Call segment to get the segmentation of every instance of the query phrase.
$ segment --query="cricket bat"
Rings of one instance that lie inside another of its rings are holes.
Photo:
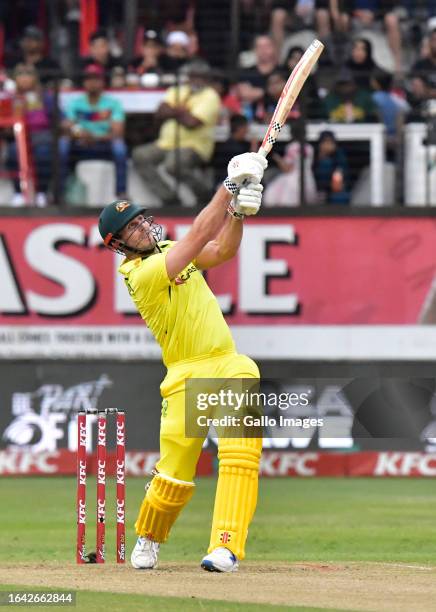
[[[307,49],[293,70],[282,92],[269,125],[262,143],[257,153],[267,157],[277,139],[277,137],[287,118],[303,86],[324,48],[324,46],[319,40],[315,39]]]

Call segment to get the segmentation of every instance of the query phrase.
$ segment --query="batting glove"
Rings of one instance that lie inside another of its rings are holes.
[[[239,186],[245,181],[256,184],[260,183],[263,177],[263,174],[268,165],[266,158],[257,153],[245,153],[236,156],[231,159],[228,165],[228,176],[224,184],[230,192],[235,193],[231,186],[226,183],[230,183]]]
[[[253,183],[249,183],[241,187],[237,195],[235,195],[229,207],[229,213],[238,218],[244,218],[244,216],[256,215],[260,208],[262,199],[263,185]]]

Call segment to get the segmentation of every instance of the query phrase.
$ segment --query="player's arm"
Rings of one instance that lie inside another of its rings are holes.
[[[228,167],[228,178],[215,194],[211,201],[199,214],[195,219],[191,228],[184,238],[177,243],[166,255],[166,266],[168,277],[173,280],[190,262],[196,258],[208,242],[214,239],[221,229],[228,214],[227,210],[235,193],[241,191],[240,186],[244,180],[259,184],[263,176],[263,172],[267,165],[265,158],[255,153],[245,153],[232,159]]]
[[[242,238],[243,230],[243,220],[229,215],[223,227],[215,239],[207,243],[195,259],[195,264],[198,269],[205,270],[219,265],[232,258],[236,253],[239,247]]]
[[[206,244],[199,254],[195,259],[195,264],[197,268],[204,270],[217,266],[234,257],[239,248],[243,233],[243,219],[245,215],[252,215],[257,213],[260,207],[263,188],[262,185],[249,184],[241,188],[234,202],[234,206],[230,209],[230,213],[224,225],[214,239]]]

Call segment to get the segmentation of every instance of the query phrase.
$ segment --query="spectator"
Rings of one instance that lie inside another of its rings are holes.
[[[230,79],[220,70],[214,70],[212,73],[212,79],[211,84],[221,98],[221,106],[220,119],[219,123],[228,123],[230,117],[234,114],[241,114],[241,103],[238,97],[232,91]]]
[[[316,79],[314,75],[310,74],[305,83],[302,92],[302,97],[305,101],[305,108],[307,117],[314,119],[320,117],[321,107]],[[293,46],[289,51],[285,62],[286,78],[290,74],[304,54],[304,49],[299,46]],[[294,106],[297,110],[299,106],[298,98]]]
[[[377,121],[376,110],[369,91],[357,88],[352,76],[348,70],[342,70],[337,79],[333,91],[328,94],[324,100],[324,105],[326,114],[329,120],[335,122],[347,123],[360,122],[368,122]]]
[[[263,204],[267,207],[281,206],[292,207],[300,205],[301,201],[301,170],[300,157],[301,146],[299,142],[292,142],[286,147],[284,158],[273,152],[272,156],[282,172],[268,184],[264,193]],[[312,171],[313,152],[313,148],[310,144],[305,144],[304,153],[304,185],[305,201],[312,204],[317,203],[317,195],[315,182]]]
[[[190,60],[190,38],[184,31],[174,31],[169,33],[166,39],[166,46],[165,51],[160,58],[160,63],[164,72],[169,73],[175,73]]]
[[[60,75],[60,68],[57,62],[46,56],[44,49],[44,36],[42,31],[38,28],[34,26],[29,26],[24,29],[23,35],[20,41],[20,52],[11,57],[7,60],[6,65],[9,71],[13,72],[17,65],[26,65],[30,67],[34,67],[37,71],[37,75],[41,84],[46,85]]]
[[[433,29],[429,37],[428,46],[428,57],[418,60],[413,67],[411,71],[413,76],[424,78],[435,92],[436,96],[436,29]]]
[[[256,37],[254,47],[256,61],[254,67],[241,71],[239,76],[238,91],[238,95],[243,103],[244,113],[249,120],[253,118],[254,110],[253,105],[260,100],[264,95],[266,84],[268,77],[278,66],[278,58],[277,49],[272,39],[266,35],[261,35]]]
[[[330,204],[348,204],[350,199],[349,186],[349,172],[347,158],[344,150],[338,146],[333,132],[326,130],[321,133],[317,144],[315,148],[315,152],[313,168],[316,184],[318,191],[318,201]]]
[[[271,10],[270,29],[271,35],[277,47],[281,52],[287,30],[298,29],[297,24],[302,26],[301,29],[311,24],[313,18],[314,4],[314,0],[274,0]]]
[[[85,159],[110,159],[114,161],[116,169],[116,187],[117,197],[126,197],[127,150],[124,140],[124,112],[119,102],[111,96],[104,93],[105,77],[104,69],[100,65],[90,64],[86,67],[83,80],[84,94],[72,100],[65,110],[66,118],[63,124],[66,135],[60,139],[59,148],[62,181],[64,186],[67,176],[71,159],[75,162]]]
[[[392,85],[392,76],[384,71],[378,70],[373,74],[372,81],[372,86],[374,90],[372,97],[380,116],[386,127],[387,139],[387,148],[390,155],[394,159],[393,155],[398,144],[398,139],[403,123],[404,116],[408,112],[409,107],[406,101],[391,91]]]
[[[432,88],[427,77],[419,76],[414,76],[410,82],[410,87],[407,92],[407,99],[410,109],[407,119],[411,122],[413,121],[420,122],[427,120],[428,103],[432,96]]]
[[[38,74],[35,67],[23,64],[18,64],[15,69],[14,74],[16,89],[14,100],[15,112],[24,116],[30,140],[33,157],[35,165],[38,191],[35,202],[39,206],[45,206],[47,202],[47,195],[51,173],[52,145],[51,122],[54,106],[53,97],[48,93],[43,91],[38,78]],[[18,169],[18,159],[16,141],[8,144],[7,166],[10,171],[17,173]],[[24,204],[24,198],[20,191],[18,178],[14,179],[15,193],[11,205],[18,206]]]
[[[102,68],[107,83],[109,83],[110,76],[112,71],[115,67],[123,65],[122,60],[112,55],[110,49],[109,39],[105,30],[97,30],[89,36],[89,44],[90,54],[80,60],[79,66],[80,76],[84,73],[89,65],[98,66]]]
[[[347,61],[345,65],[350,71],[357,86],[362,89],[371,90],[371,78],[373,71],[377,68],[372,56],[372,45],[367,39],[359,38],[353,41],[350,58]]]
[[[157,142],[137,147],[133,151],[133,159],[138,171],[151,189],[161,200],[164,205],[174,204],[174,194],[167,182],[163,180],[156,166],[162,162],[168,173],[186,183],[197,198],[199,204],[204,204],[210,196],[210,189],[203,180],[199,180],[196,171],[202,168],[211,158],[214,147],[214,130],[219,116],[220,106],[220,98],[214,89],[209,85],[210,67],[203,60],[193,60],[182,71],[188,78],[188,84],[169,88],[164,99],[157,112],[157,118],[163,121]]]
[[[263,97],[257,104],[255,108],[255,119],[263,123],[269,123],[271,119],[277,104],[287,80],[288,76],[283,69],[276,69],[269,75],[267,79],[265,92]],[[288,119],[296,119],[302,115],[297,101],[293,107],[289,115]]]
[[[215,178],[216,182],[224,180],[226,176],[228,160],[237,155],[250,151],[250,144],[247,139],[248,135],[249,125],[246,117],[240,114],[231,116],[230,123],[230,136],[227,141],[217,144],[215,151],[213,165],[215,172]]]
[[[129,67],[129,71],[135,71],[137,74],[142,75],[148,73],[154,73],[158,74],[162,73],[161,58],[163,51],[161,40],[157,32],[153,30],[147,30],[144,34],[142,45],[142,52],[141,56],[135,58],[131,63]]]
[[[394,69],[396,74],[400,74],[403,72],[402,55],[402,40],[400,24],[398,16],[394,9],[402,4],[393,0],[354,0],[353,5],[353,17],[362,25],[368,27],[372,26],[378,16],[382,17],[388,41],[394,60]]]
[[[382,16],[383,21],[389,45],[394,59],[395,71],[398,75],[402,70],[402,40],[399,19],[394,9],[402,3],[396,3],[392,0],[346,0],[342,2],[338,0],[316,0],[316,11],[317,29],[321,39],[326,40],[331,34],[331,23],[336,32],[346,34],[350,31],[351,20],[362,27],[372,27],[377,17]]]
[[[350,27],[350,15],[352,12],[352,0],[346,0],[344,3],[339,0],[315,0],[315,6],[316,24],[318,35],[321,40],[325,41],[331,36],[332,28],[337,32],[344,33],[348,32]]]

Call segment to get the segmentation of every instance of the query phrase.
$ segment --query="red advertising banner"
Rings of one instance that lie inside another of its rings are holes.
[[[50,452],[35,452],[23,450],[16,450],[11,448],[0,451],[0,476],[35,475],[75,475],[77,468],[77,457],[75,452],[65,449],[61,449]],[[141,451],[127,451],[126,456],[126,476],[150,476],[159,458],[159,452]],[[197,467],[197,476],[207,476],[213,474],[213,455],[207,451],[202,451]],[[107,475],[115,477],[116,469],[116,452],[107,452]],[[87,473],[96,475],[97,471],[97,462],[96,453],[90,453],[87,458]]]
[[[351,453],[264,451],[261,458],[260,477],[410,477],[436,477],[436,454],[417,452],[378,452],[372,451]],[[76,453],[63,448],[52,452],[43,452],[37,453],[29,451],[8,449],[0,451],[0,476],[35,475],[76,475]],[[126,475],[149,477],[160,455],[156,452],[131,451],[126,453]],[[203,450],[197,468],[197,476],[209,476],[215,474],[215,470],[212,453]],[[88,456],[88,473],[96,474],[96,458],[95,453]],[[112,451],[108,456],[108,475],[113,476],[115,472],[115,457]]]
[[[310,452],[280,452],[264,451],[261,458],[260,475],[266,477],[299,477],[346,476],[356,477],[360,476],[369,477],[436,477],[436,454],[417,452],[379,452],[373,451],[346,453]]]
[[[237,258],[207,273],[207,279],[219,302],[241,350],[258,357],[302,357],[399,358],[436,358],[436,337],[416,324],[436,322],[435,244],[436,226],[433,218],[263,217],[245,222],[243,239]],[[159,357],[159,352],[131,302],[121,277],[116,271],[120,257],[103,248],[97,229],[96,219],[85,217],[10,218],[3,218],[0,239],[0,356],[98,356]],[[164,234],[171,239],[180,239],[186,232],[192,219],[187,218],[163,218]]]

